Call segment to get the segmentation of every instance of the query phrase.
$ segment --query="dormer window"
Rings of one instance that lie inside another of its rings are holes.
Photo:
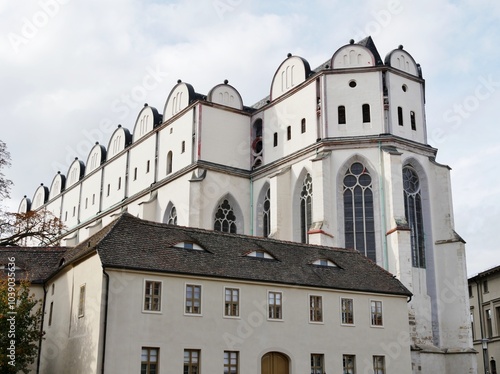
[[[270,254],[267,252],[263,250],[254,250],[256,251],[252,251],[246,254],[247,257],[253,257],[257,258],[270,259],[275,260],[275,257],[274,257]]]
[[[192,242],[181,242],[176,244],[172,247],[177,248],[195,250],[204,251],[206,250],[197,244]]]
[[[333,262],[329,260],[325,259],[317,259],[312,263],[313,265],[329,267],[337,267],[337,265]]]

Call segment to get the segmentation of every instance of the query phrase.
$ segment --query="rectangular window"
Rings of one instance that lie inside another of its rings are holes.
[[[107,196],[111,195],[110,194],[110,184],[108,184],[107,187]]]
[[[146,169],[146,173],[149,173],[150,169],[150,160],[147,160]]]
[[[368,104],[363,104],[362,107],[362,111],[363,123],[367,123],[371,122],[370,107],[370,105]]]
[[[238,374],[239,370],[238,368],[239,366],[239,357],[238,352],[230,351],[225,351],[224,354],[224,374]]]
[[[278,134],[276,131],[273,136],[273,145],[275,148],[278,144]]]
[[[76,207],[73,207],[73,217],[75,217],[76,213]]]
[[[191,285],[187,284],[186,287],[185,310],[185,314],[201,314],[201,286],[197,285]]]
[[[88,207],[88,198],[86,198],[85,201],[85,209],[89,208]]]
[[[134,168],[134,176],[133,180],[136,180],[137,178],[137,168],[138,167]]]
[[[486,328],[487,338],[491,338],[493,335],[492,317],[492,313],[491,309],[487,309],[485,310],[486,318]]]
[[[402,107],[398,107],[398,122],[399,126],[403,126],[404,124],[403,114],[403,110]]]
[[[410,110],[410,114],[411,128],[412,130],[416,130],[416,125],[415,112],[411,111]]]
[[[233,288],[225,288],[225,316],[230,316],[235,317],[239,316],[239,289]]]
[[[85,296],[86,290],[86,285],[82,285],[81,287],[80,285],[79,303],[78,308],[78,317],[83,317],[85,312],[85,300],[86,294]]]
[[[311,374],[324,374],[324,355],[322,354],[311,354]]]
[[[200,374],[200,351],[198,350],[184,350],[184,369],[183,373],[186,374]]]
[[[159,374],[159,348],[142,347],[141,356],[141,374]]]
[[[54,282],[51,286],[51,295],[54,295],[55,289],[55,284]]]
[[[121,177],[119,177],[118,182],[118,190],[122,189],[121,188],[121,181],[122,181]]]
[[[355,355],[343,355],[343,374],[355,374]]]
[[[322,316],[322,298],[323,297],[319,296],[310,295],[310,321],[313,322],[321,322],[323,321]]]
[[[270,291],[268,294],[268,318],[271,319],[282,319],[282,294],[283,293],[279,292]]]
[[[304,117],[301,121],[301,133],[305,133],[306,131],[306,120]]]
[[[353,302],[353,299],[342,298],[341,300],[342,316],[342,324],[354,324]]]
[[[95,194],[93,194],[92,201],[92,205],[95,205]]]
[[[68,213],[66,210],[65,215],[65,216],[64,220],[67,221],[68,217]]]
[[[162,284],[158,281],[145,281],[144,302],[144,311],[161,311],[161,288]]]
[[[184,153],[185,151],[185,141],[182,141],[181,146],[181,153]]]
[[[382,326],[383,324],[382,306],[382,302],[380,301],[376,301],[372,300],[371,303],[371,325],[374,326]]]
[[[291,126],[288,126],[287,129],[287,140],[291,140]]]
[[[346,115],[345,106],[339,106],[338,109],[338,124],[346,124]]]
[[[468,286],[468,290],[469,298],[472,298],[473,296],[472,285],[469,284]]]
[[[385,357],[383,356],[373,356],[373,373],[376,374],[385,374]]]
[[[52,322],[53,308],[53,302],[51,302],[49,312],[48,326],[51,326]]]
[[[483,284],[483,293],[487,293],[489,292],[488,285],[488,281],[486,280],[484,280],[482,284]]]
[[[474,316],[473,309],[471,309],[470,314],[471,328],[472,336],[472,340],[475,340],[475,336],[474,323]]]

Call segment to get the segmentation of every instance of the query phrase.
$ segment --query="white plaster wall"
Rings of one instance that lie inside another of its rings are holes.
[[[168,204],[170,203],[174,205],[177,213],[178,225],[185,226],[192,226],[189,221],[190,211],[194,211],[198,208],[194,206],[191,207],[190,200],[190,190],[191,188],[189,180],[191,179],[191,174],[186,174],[181,176],[177,179],[161,187],[158,191],[158,209],[156,221],[165,223],[164,218],[166,213],[168,217],[169,212],[166,212]]]
[[[79,216],[78,218],[79,211],[79,207],[81,187],[81,183],[77,183],[65,191],[63,200],[62,209],[62,216],[61,218],[63,223],[66,227],[68,229],[75,226],[79,223]]]
[[[94,173],[84,179],[81,183],[82,193],[81,192],[80,213],[80,221],[83,222],[90,220],[100,211],[101,188],[102,178],[103,173],[101,168]]]
[[[103,178],[102,205],[101,210],[104,211],[123,200],[126,196],[127,184],[127,168],[128,152],[126,152],[104,165]],[[118,189],[119,180],[121,177],[121,188]],[[107,194],[108,184],[110,193],[109,195]]]
[[[155,180],[155,167],[156,145],[156,133],[149,133],[151,134],[145,135],[143,140],[141,139],[140,143],[129,149],[128,189],[128,195],[129,197],[149,187]],[[137,169],[137,178],[136,176],[135,171]],[[147,167],[149,161],[149,171]]]
[[[158,347],[160,351],[159,365],[161,374],[176,373],[182,370],[184,349],[201,349],[201,370],[209,372],[223,372],[223,351],[240,351],[240,373],[256,373],[260,371],[260,359],[266,353],[272,351],[282,352],[290,358],[290,371],[295,373],[310,372],[310,353],[324,353],[326,372],[340,372],[342,368],[342,354],[356,354],[357,372],[371,372],[372,355],[384,355],[388,372],[401,373],[411,373],[411,368],[406,313],[406,298],[352,293],[342,293],[334,291],[260,284],[252,284],[220,280],[176,277],[158,274],[148,274],[116,272],[110,270],[111,284],[117,290],[110,293],[110,305],[108,317],[108,335],[106,355],[106,372],[124,372],[140,370],[140,347]],[[162,309],[160,313],[142,312],[144,280],[146,280],[162,281]],[[186,283],[202,285],[202,316],[184,315],[184,295]],[[240,318],[228,318],[223,316],[223,294],[225,286],[240,288]],[[283,321],[272,321],[267,319],[267,294],[270,290],[283,292]],[[310,294],[321,295],[323,299],[324,323],[309,323],[308,299]],[[342,326],[340,322],[340,297],[354,298],[355,326]],[[382,300],[384,310],[384,328],[371,327],[369,309],[371,299]]]
[[[225,111],[206,105],[200,105],[201,130],[198,136],[201,137],[200,152],[200,159],[206,161],[225,165],[247,170],[250,168],[250,136],[251,132],[250,117],[246,115],[231,111]]]
[[[354,72],[347,74],[329,74],[324,77],[326,88],[326,95],[324,107],[326,107],[326,115],[328,127],[328,137],[369,135],[385,133],[384,125],[382,77],[380,71],[367,71],[365,72]],[[370,109],[371,121],[368,123],[363,123],[362,112],[362,104],[370,104]],[[345,105],[346,117],[346,124],[338,124],[338,106]],[[349,81],[356,81],[356,87],[352,88],[349,85]]]

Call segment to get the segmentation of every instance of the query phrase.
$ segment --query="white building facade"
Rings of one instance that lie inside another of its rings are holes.
[[[358,43],[351,42],[337,50],[329,61],[312,71],[306,59],[290,55],[279,65],[271,84],[269,97],[251,107],[245,106],[238,91],[227,82],[217,85],[206,95],[197,94],[191,85],[180,81],[172,88],[161,113],[147,105],[140,111],[132,132],[119,125],[106,147],[96,143],[85,163],[75,159],[66,175],[57,173],[49,188],[41,185],[31,199],[23,199],[19,211],[47,209],[63,220],[67,228],[63,244],[70,246],[80,243],[113,220],[117,214],[126,211],[135,216],[152,221],[328,246],[354,248],[396,276],[414,294],[409,306],[413,372],[472,373],[476,370],[469,319],[464,242],[454,230],[450,177],[450,168],[435,161],[437,150],[428,145],[425,117],[425,84],[420,67],[402,46],[392,51],[382,60],[370,37]]]

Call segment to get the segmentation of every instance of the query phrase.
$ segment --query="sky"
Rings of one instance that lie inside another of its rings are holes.
[[[0,0],[0,139],[6,143],[13,163],[4,173],[15,183],[6,208],[16,211],[24,194],[31,198],[41,182],[49,186],[58,170],[65,174],[75,157],[85,161],[91,148],[98,141],[105,146],[118,123],[132,130],[139,111],[146,102],[162,111],[169,92],[179,79],[192,85],[197,93],[207,94],[211,88],[227,79],[240,93],[245,105],[251,105],[268,95],[273,75],[288,53],[306,58],[313,68],[330,59],[334,52],[352,39],[358,41],[371,34],[382,58],[401,44],[421,66],[426,84],[426,115],[429,144],[439,150],[436,161],[451,166],[455,229],[466,242],[468,276],[500,264],[496,234],[500,220],[500,169],[495,160],[500,159],[500,126],[495,111],[500,103],[500,49],[497,44],[500,33],[500,2],[496,0],[358,0],[349,2],[337,0],[284,1],[246,0],[181,0],[177,1],[127,0],[45,0],[22,2]]]

